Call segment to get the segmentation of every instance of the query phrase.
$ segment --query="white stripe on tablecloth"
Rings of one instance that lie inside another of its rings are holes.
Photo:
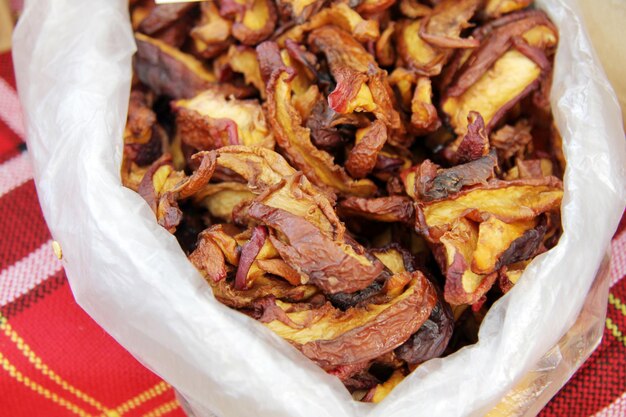
[[[23,152],[0,165],[0,198],[14,189],[28,181],[34,177],[30,160],[26,152]]]
[[[611,281],[610,286],[612,287],[626,275],[626,228],[616,237],[614,239],[611,244],[611,254],[610,277]]]
[[[7,268],[0,272],[0,306],[7,304],[34,288],[35,286],[44,281],[57,272],[61,270],[62,264],[54,254],[52,246],[52,240],[50,240],[28,255]]]
[[[20,103],[17,94],[11,85],[10,85],[2,78],[0,78],[0,117],[22,140],[25,136],[23,120]]]
[[[621,397],[617,398],[614,402],[597,413],[592,417],[622,417],[626,416],[626,393],[622,393]]]

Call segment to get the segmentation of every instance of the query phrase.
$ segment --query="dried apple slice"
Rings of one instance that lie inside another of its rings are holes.
[[[500,57],[489,70],[487,70],[481,78],[458,97],[447,96],[442,105],[442,109],[450,118],[450,122],[457,134],[464,134],[467,129],[467,118],[470,111],[476,111],[481,114],[489,132],[511,107],[537,87],[543,72],[542,67],[536,62],[517,50],[510,50]]]
[[[528,232],[534,229],[537,223],[535,219],[510,223],[503,222],[495,217],[491,217],[479,225],[477,242],[472,261],[471,266],[472,271],[478,274],[487,274],[496,271],[507,259],[505,252],[510,248],[512,244],[523,236]],[[543,235],[540,238],[534,239],[536,246],[530,248],[531,256],[541,242]],[[520,245],[516,245],[513,249],[518,249]],[[532,240],[528,238],[525,240]]]
[[[424,76],[434,76],[440,74],[444,64],[449,54],[427,43],[420,35],[420,29],[424,19],[411,21],[405,20],[399,21],[397,25],[396,42],[398,54],[405,66]]]
[[[414,272],[410,283],[403,293],[384,304],[372,304],[362,307],[356,307],[343,312],[336,309],[328,304],[318,309],[291,312],[292,305],[278,302],[275,304],[284,311],[288,320],[287,324],[279,320],[274,320],[264,324],[270,329],[294,345],[306,356],[322,366],[327,367],[354,364],[374,359],[404,343],[427,319],[437,301],[436,291],[430,282],[419,272]]]
[[[412,132],[417,135],[422,135],[436,131],[441,126],[441,122],[438,116],[436,107],[432,104],[432,88],[430,79],[427,77],[418,77],[413,96],[411,100],[411,117],[410,121],[413,129]]]
[[[387,129],[383,122],[378,120],[373,122],[370,126],[357,130],[355,138],[355,145],[349,152],[345,164],[346,169],[351,176],[355,178],[363,178],[375,168],[377,160],[377,156],[387,140]]]
[[[137,46],[137,51],[133,60],[133,66],[135,73],[139,79],[158,95],[164,95],[174,98],[192,98],[204,90],[211,88],[216,89],[226,96],[233,95],[239,98],[251,95],[249,90],[226,83],[217,83],[215,75],[207,70],[196,58],[177,49],[160,40],[149,37],[141,33],[134,33]]]
[[[210,150],[229,145],[240,145],[263,147],[273,150],[274,144],[274,138],[266,122],[264,113],[259,103],[255,100],[239,100],[232,98],[227,98],[212,90],[208,90],[191,99],[175,101],[172,106],[177,116],[176,120],[180,135],[183,142],[199,150]]]
[[[291,84],[292,76],[287,68],[283,66],[273,69],[267,83],[267,89],[268,99],[267,104],[268,116],[274,131],[276,141],[294,166],[303,171],[308,178],[317,186],[332,192],[337,191],[344,194],[362,196],[372,195],[376,190],[376,186],[369,180],[355,180],[349,177],[343,168],[333,163],[333,159],[327,152],[317,149],[311,142],[309,129],[302,126],[302,121],[300,115],[291,103]],[[263,62],[268,54],[263,51],[272,45],[264,42],[258,49],[263,68]]]
[[[368,198],[349,197],[339,203],[338,209],[342,215],[349,216],[355,216],[382,222],[398,222],[410,224],[414,222],[414,210],[413,203],[409,198],[400,196],[387,196],[389,197]]]
[[[159,31],[164,29],[180,20],[192,9],[197,5],[190,3],[179,3],[177,4],[161,4],[157,5],[151,9],[139,25],[139,30],[148,35],[152,35]]]
[[[293,27],[278,38],[277,42],[281,47],[285,45],[285,40],[290,39],[299,43],[304,39],[305,34],[318,28],[328,25],[334,25],[350,33],[354,38],[360,42],[376,41],[380,35],[378,23],[374,20],[366,20],[357,12],[344,3],[335,3],[329,7],[323,9],[311,17],[309,21],[303,24]]]
[[[271,228],[277,233],[270,235],[270,240],[283,259],[299,273],[307,276],[326,293],[351,292],[365,288],[379,275],[383,268],[381,263],[366,256],[364,248],[355,242],[346,241],[344,236],[345,228],[336,216],[328,200],[322,195],[313,193],[305,189],[306,179],[299,174],[262,193],[248,208],[248,216]]]
[[[232,17],[235,21],[232,27],[232,36],[245,45],[254,46],[268,38],[274,31],[277,19],[276,7],[273,1],[269,0],[221,0],[220,5],[220,15],[227,17]]]
[[[309,19],[322,8],[325,2],[324,0],[277,0],[276,2],[278,9],[280,15],[284,21],[292,21],[297,25],[305,23]]]
[[[205,207],[213,217],[220,219],[229,223],[233,221],[232,216],[233,209],[237,206],[246,201],[251,201],[255,195],[248,189],[247,185],[242,183],[225,181],[226,182],[210,183],[192,197],[197,203]]]
[[[435,47],[444,48],[476,48],[479,44],[478,40],[470,38],[461,38],[460,35],[462,30],[470,26],[468,22],[474,14],[476,10],[481,4],[483,0],[444,0],[439,2],[430,14],[428,14],[420,26],[420,37]]]
[[[309,43],[314,51],[320,51],[325,54],[332,74],[336,82],[336,87],[328,96],[329,107],[340,113],[367,112],[373,113],[391,129],[402,129],[398,112],[394,109],[392,94],[386,73],[379,68],[373,56],[350,34],[335,26],[325,26],[312,31],[309,37]]]
[[[484,7],[484,13],[487,17],[492,18],[497,18],[505,14],[520,10],[525,8],[529,6],[532,2],[532,0],[487,0],[487,1]]]
[[[547,177],[540,179],[532,179],[509,181],[491,180],[486,185],[461,191],[448,199],[429,202],[418,202],[416,206],[417,216],[417,229],[427,237],[435,237],[442,230],[449,228],[451,224],[461,217],[468,217],[478,222],[482,221],[491,216],[508,223],[533,219],[543,212],[558,210],[563,195],[562,182],[554,177]]]
[[[253,48],[239,45],[237,46],[231,45],[228,51],[228,62],[233,71],[243,74],[245,82],[254,86],[259,92],[262,99],[266,99],[265,88],[265,84],[263,81],[256,52]]]
[[[420,201],[430,201],[443,199],[458,193],[462,188],[478,184],[484,184],[490,179],[494,177],[494,172],[497,167],[497,160],[494,150],[491,153],[483,157],[467,163],[455,166],[451,168],[443,169],[427,160],[420,164],[403,173],[403,179],[406,189],[407,194],[413,198]]]
[[[232,39],[231,35],[232,23],[230,20],[223,18],[214,2],[211,1],[201,2],[201,18],[198,24],[190,31],[190,35],[193,39],[195,48],[202,57],[207,58],[211,58],[215,57],[227,49],[231,43]]]

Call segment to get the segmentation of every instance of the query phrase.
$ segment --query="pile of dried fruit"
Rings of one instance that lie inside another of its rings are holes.
[[[159,224],[176,235],[193,264],[202,272],[218,300],[260,321],[328,372],[340,378],[357,399],[377,402],[422,361],[449,353],[471,342],[488,307],[513,286],[532,258],[555,245],[559,237],[564,160],[549,106],[551,64],[558,39],[557,31],[542,11],[527,9],[528,0],[349,0],[221,0],[155,6],[151,1],[130,1],[137,46],[122,169],[123,184],[137,191],[151,207]]]

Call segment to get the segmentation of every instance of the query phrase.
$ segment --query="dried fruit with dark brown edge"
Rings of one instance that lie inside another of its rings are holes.
[[[414,221],[414,210],[413,203],[409,198],[400,196],[387,196],[389,197],[369,198],[349,197],[339,203],[338,209],[341,214],[347,216],[356,216],[382,222],[400,222],[410,224]]]
[[[161,4],[154,7],[141,22],[139,26],[140,31],[148,35],[152,35],[161,30],[175,23],[188,13],[191,9],[195,7],[195,4],[191,3],[180,3],[178,4]]]
[[[444,169],[428,160],[404,173],[404,178],[407,194],[420,201],[430,201],[444,199],[459,192],[464,187],[480,184],[484,184],[490,179],[494,177],[494,172],[497,167],[497,160],[494,150],[487,155],[473,161],[450,168]]]
[[[414,334],[402,345],[395,349],[396,356],[411,365],[415,365],[440,356],[442,355],[448,345],[454,329],[454,322],[452,312],[449,306],[444,301],[440,300],[433,309],[427,321],[422,325],[418,331]]]
[[[257,51],[261,63],[262,73],[269,74],[266,90],[268,97],[268,117],[273,128],[276,141],[289,158],[290,162],[303,171],[308,178],[316,185],[332,192],[338,192],[350,195],[367,196],[373,194],[377,187],[370,181],[365,179],[355,180],[349,177],[343,168],[335,164],[329,154],[316,148],[311,142],[309,129],[303,127],[300,115],[291,104],[291,80],[293,80],[293,71],[283,64],[276,44],[267,42],[258,46]]]
[[[365,249],[355,242],[345,242],[344,237],[344,228],[337,218],[328,201],[321,195],[310,194],[301,185],[304,178],[300,176],[295,176],[261,194],[248,208],[248,216],[271,228],[275,233],[270,233],[270,240],[284,261],[300,273],[308,276],[311,282],[318,286],[326,293],[353,292],[367,287],[382,271],[383,265],[375,259],[369,259],[365,254]]]
[[[328,304],[318,309],[290,312],[291,305],[284,303],[276,303],[286,314],[289,322],[285,323],[278,320],[271,321],[265,325],[298,348],[303,354],[323,367],[354,364],[375,358],[394,349],[406,341],[428,318],[436,302],[436,291],[430,282],[419,271],[411,274],[411,282],[402,294],[383,304],[371,304],[361,308],[356,307],[343,312],[337,310]]]
[[[137,46],[137,51],[133,61],[133,67],[136,74],[141,81],[148,86],[158,95],[164,95],[174,98],[191,98],[207,88],[215,88],[226,96],[233,95],[240,98],[248,96],[252,93],[245,88],[223,83],[216,83],[216,77],[204,67],[201,62],[195,59],[192,55],[186,54],[159,40],[151,38],[141,33],[134,33]]]
[[[232,30],[233,37],[240,41],[242,44],[254,46],[268,38],[273,33],[277,19],[276,7],[273,1],[269,0],[220,0],[220,15],[234,19]]]
[[[232,98],[228,98],[212,90],[207,90],[191,99],[175,101],[172,105],[177,117],[176,122],[183,142],[199,150],[211,150],[230,145],[240,145],[264,147],[270,149],[274,148],[274,138],[266,122],[264,113],[257,100],[239,100]]]
[[[215,57],[227,49],[232,41],[231,32],[232,26],[232,22],[220,16],[219,11],[214,2],[210,1],[200,3],[201,14],[201,18],[198,24],[189,32],[194,41],[194,46],[197,52],[204,58],[211,58]]]

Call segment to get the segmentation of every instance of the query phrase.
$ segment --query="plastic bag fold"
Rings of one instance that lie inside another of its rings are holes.
[[[538,1],[538,7],[544,8],[561,31],[552,91],[552,108],[563,139],[567,162],[562,218],[565,231],[557,247],[534,260],[516,286],[491,308],[480,329],[479,342],[443,359],[433,359],[417,369],[377,406],[355,402],[339,381],[324,372],[281,339],[251,319],[218,303],[213,297],[209,287],[187,259],[173,236],[156,224],[152,213],[140,196],[122,186],[119,175],[122,153],[122,134],[126,118],[131,76],[131,57],[135,48],[125,0],[28,0],[14,35],[13,53],[20,97],[26,117],[29,151],[34,161],[35,179],[44,215],[53,235],[63,248],[65,269],[77,302],[108,332],[144,364],[174,386],[197,416],[323,417],[388,416],[483,416],[537,365],[548,375],[564,364],[570,375],[579,363],[564,361],[571,346],[555,356],[549,353],[577,319],[624,207],[626,148],[618,103],[596,58],[574,6],[566,0]],[[586,320],[572,337],[596,334],[602,320]],[[590,316],[603,317],[603,303],[595,302]],[[548,400],[537,393],[526,410]],[[600,289],[590,294],[601,298],[607,277],[600,278]],[[549,367],[540,360],[548,351]]]

